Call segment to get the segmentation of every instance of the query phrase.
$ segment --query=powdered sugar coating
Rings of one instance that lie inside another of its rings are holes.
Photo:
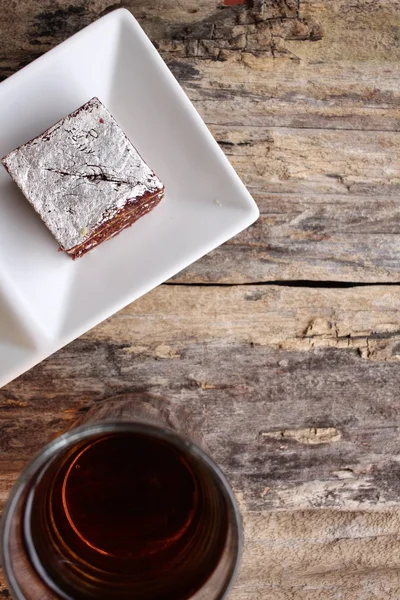
[[[13,151],[2,160],[13,178],[64,250],[69,250],[90,237],[97,228],[112,218],[130,202],[141,199],[145,193],[153,194],[163,189],[162,183],[145,163],[109,112],[96,97],[36,138]]]

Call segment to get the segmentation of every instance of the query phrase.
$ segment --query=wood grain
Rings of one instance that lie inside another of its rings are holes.
[[[400,381],[400,286],[340,290],[267,286],[202,287],[169,285],[160,287],[70,345],[0,391],[4,417],[0,448],[0,459],[20,460],[37,449],[95,402],[117,393],[145,390],[186,405],[196,418],[207,443],[218,461],[228,473],[251,509],[308,508],[316,506],[353,508],[397,503],[400,484],[394,476],[397,472],[398,434],[400,425],[397,392]],[[24,414],[24,420],[17,420],[15,429],[9,427],[18,414]]]
[[[241,575],[230,597],[235,600],[391,600],[400,597],[400,482],[399,461],[400,305],[399,262],[400,108],[399,63],[400,0],[254,0],[225,8],[220,0],[123,0],[0,0],[0,78],[6,77],[108,11],[124,5],[134,13],[175,74],[260,206],[261,219],[252,227],[182,273],[0,390],[0,500],[2,504],[26,460],[98,402],[124,392],[149,392],[188,409],[207,445],[232,482],[244,517],[246,542]],[[0,581],[0,598],[10,597]]]
[[[119,6],[126,6],[135,14],[182,84],[259,204],[262,216],[260,222],[232,242],[186,270],[175,280],[186,282],[256,282],[293,279],[359,282],[399,282],[398,197],[400,177],[399,160],[400,94],[398,29],[400,25],[400,3],[388,0],[348,3],[343,0],[272,1],[262,0],[241,6],[224,7],[215,0],[182,0],[178,2],[131,0],[114,3],[104,0],[39,1],[27,0],[20,2],[0,0],[2,45],[0,53],[0,77],[5,77],[98,17]]]
[[[399,523],[399,448],[400,414],[398,396],[400,380],[400,285],[342,289],[291,288],[286,286],[245,286],[207,287],[164,285],[125,309],[0,391],[0,494],[3,501],[24,461],[96,403],[117,393],[145,391],[187,408],[207,446],[227,474],[239,498],[245,519],[247,541],[242,574],[232,598],[242,599],[255,598],[340,598],[339,592],[357,595],[368,589],[363,598],[373,598],[378,589],[400,590],[397,572],[400,544]]]

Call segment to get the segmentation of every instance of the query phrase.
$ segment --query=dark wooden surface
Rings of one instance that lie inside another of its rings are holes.
[[[3,503],[22,465],[49,440],[60,433],[97,402],[120,392],[147,391],[188,407],[210,449],[231,480],[245,517],[246,545],[241,576],[231,596],[234,600],[391,600],[400,597],[400,405],[399,401],[400,367],[399,205],[400,159],[400,2],[393,0],[257,0],[242,6],[223,8],[218,0],[129,0],[118,4],[104,0],[0,1],[0,77],[6,77],[110,9],[125,5],[140,20],[259,204],[262,217],[253,227],[0,390],[0,496]],[[3,584],[0,597],[9,597]]]

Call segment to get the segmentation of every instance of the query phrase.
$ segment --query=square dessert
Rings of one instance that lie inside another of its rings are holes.
[[[116,235],[154,208],[164,196],[164,186],[144,161],[110,113],[96,97],[85,104],[37,137],[16,149],[2,159],[2,163],[58,242],[61,248],[75,260],[108,239]]]

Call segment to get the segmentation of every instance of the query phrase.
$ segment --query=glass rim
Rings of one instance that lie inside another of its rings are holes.
[[[132,421],[122,419],[115,420],[106,420],[76,427],[64,433],[49,443],[31,459],[22,471],[13,486],[5,505],[1,520],[0,533],[0,561],[8,588],[15,600],[27,600],[18,583],[15,576],[8,547],[11,526],[16,507],[27,484],[46,464],[50,460],[60,452],[72,446],[76,443],[97,434],[110,433],[146,433],[161,440],[171,443],[180,450],[189,451],[194,458],[198,459],[213,473],[228,504],[228,509],[232,516],[231,523],[236,544],[236,552],[216,600],[224,600],[231,589],[238,573],[243,547],[243,533],[241,517],[237,501],[229,484],[223,472],[210,456],[201,448],[183,435],[162,425],[156,425],[139,418]]]

